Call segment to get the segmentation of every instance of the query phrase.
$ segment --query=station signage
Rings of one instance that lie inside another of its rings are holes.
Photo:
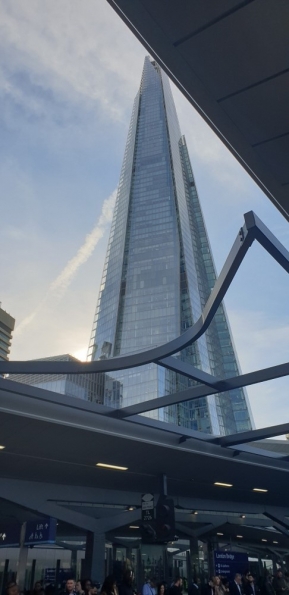
[[[155,516],[154,501],[154,495],[149,493],[142,495],[141,500],[142,521],[145,523],[148,523],[154,520]]]
[[[248,571],[248,555],[244,553],[235,552],[231,551],[215,551],[214,554],[215,574],[226,578],[230,581],[233,581],[236,574],[238,573],[242,575]]]
[[[25,545],[51,544],[55,543],[56,535],[56,519],[52,518],[48,518],[43,520],[31,521],[27,521],[26,526],[24,544]]]
[[[17,523],[10,524],[0,525],[0,548],[13,547],[19,547],[20,541],[20,537],[21,525]]]

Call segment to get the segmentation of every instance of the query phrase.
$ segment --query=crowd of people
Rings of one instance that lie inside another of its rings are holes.
[[[75,581],[74,579],[70,578],[66,581],[65,586],[62,590],[58,591],[51,584],[44,587],[41,581],[35,582],[34,589],[30,592],[25,592],[25,595],[182,595],[187,591],[189,595],[289,595],[289,573],[284,574],[280,568],[274,576],[267,572],[265,577],[256,581],[254,575],[250,572],[244,575],[236,574],[233,581],[220,576],[212,576],[209,581],[204,583],[198,578],[193,579],[190,584],[184,583],[182,578],[178,575],[170,585],[165,582],[157,583],[156,579],[148,579],[143,586],[142,589],[138,589],[134,584],[133,572],[128,568],[123,575],[122,581],[118,583],[112,575],[106,577],[102,586],[94,583],[89,579]],[[7,584],[6,595],[20,595],[19,587],[16,582],[11,582]]]
[[[230,581],[227,578],[219,576],[212,576],[207,583],[203,584],[200,579],[196,578],[188,587],[188,595],[289,595],[289,573],[284,574],[280,568],[275,575],[267,573],[265,577],[259,578],[256,582],[254,575],[250,572],[243,575],[239,573],[235,575],[234,580]]]

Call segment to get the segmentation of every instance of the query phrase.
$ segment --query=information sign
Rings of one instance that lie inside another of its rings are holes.
[[[0,524],[0,548],[13,547],[18,547],[20,543],[20,537],[21,525],[17,523],[12,524],[6,524],[4,525]]]
[[[147,494],[143,494],[141,499],[142,521],[146,523],[148,523],[154,520],[155,516],[154,511],[154,495],[149,493]]]
[[[24,545],[51,544],[55,543],[56,535],[56,519],[52,518],[42,520],[34,521],[27,521],[26,526]]]
[[[235,574],[239,573],[243,575],[248,571],[248,555],[244,553],[235,552],[231,551],[223,552],[225,551],[214,551],[215,573],[216,575],[220,575],[227,578],[229,581],[233,581]]]

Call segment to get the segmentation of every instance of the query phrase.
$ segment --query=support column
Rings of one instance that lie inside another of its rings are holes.
[[[199,577],[200,571],[199,557],[199,553],[198,538],[194,537],[193,537],[191,538],[190,539],[190,556],[191,580],[196,579],[198,575]]]
[[[209,539],[207,543],[208,561],[208,563],[209,575],[212,576],[215,574],[214,561],[214,552],[216,548],[217,550],[217,541],[214,539]]]
[[[20,546],[18,562],[17,571],[17,581],[20,591],[23,591],[25,588],[25,580],[27,564],[28,552],[28,547],[24,546],[25,535],[26,527],[26,523],[23,523],[20,534]]]
[[[32,593],[34,586],[35,571],[36,565],[36,559],[33,559],[32,562],[30,578],[30,590]]]
[[[87,534],[86,547],[85,558],[83,568],[84,575],[91,578],[93,582],[99,582],[102,586],[105,576],[105,534],[93,533],[89,531]]]
[[[71,567],[72,575],[77,581],[77,549],[73,549],[72,551],[71,549]]]

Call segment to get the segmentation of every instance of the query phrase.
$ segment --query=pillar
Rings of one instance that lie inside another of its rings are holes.
[[[35,573],[36,563],[36,559],[33,559],[32,562],[30,578],[30,591],[33,591],[34,583]]]
[[[20,546],[18,562],[17,571],[17,581],[20,591],[25,590],[25,581],[27,564],[28,552],[28,547],[24,546],[25,535],[26,527],[26,523],[23,523],[20,534]]]
[[[105,534],[103,533],[101,534],[88,531],[87,534],[86,546],[85,559],[83,565],[83,574],[87,577],[91,578],[93,582],[99,582],[102,586],[105,576]]]
[[[209,575],[212,576],[215,574],[214,554],[214,552],[217,548],[217,543],[216,539],[212,538],[213,539],[209,539],[207,543],[208,563]]]
[[[193,537],[191,538],[190,539],[190,563],[191,575],[190,580],[196,579],[196,577],[200,575],[199,551],[199,549],[198,538],[194,537]]]
[[[73,549],[72,551],[71,549],[71,567],[72,575],[77,581],[77,549]]]

